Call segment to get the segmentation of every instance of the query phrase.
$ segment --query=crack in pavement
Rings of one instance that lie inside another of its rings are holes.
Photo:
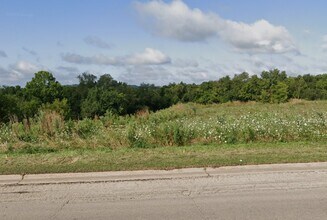
[[[202,217],[202,219],[206,220],[209,219],[205,214],[199,205],[197,204],[192,195],[192,190],[186,189],[184,190],[182,190],[181,193],[184,197],[185,196],[191,200],[196,208],[199,212]]]
[[[82,184],[88,184],[107,183],[113,183],[132,182],[139,182],[158,181],[180,180],[195,179],[207,178],[210,176],[197,176],[177,177],[171,177],[153,178],[149,178],[145,179],[141,178],[137,179],[124,179],[104,180],[91,180],[81,181],[53,182],[43,182],[37,183],[39,182],[24,183],[20,183],[24,180],[24,176],[27,174],[22,174],[22,178],[18,183],[12,184],[5,184],[0,187],[14,187],[18,185],[63,185]],[[210,175],[208,174],[206,173],[206,175]]]
[[[18,185],[23,181],[26,174],[24,173],[22,174],[21,175],[21,180],[16,184]]]
[[[207,177],[211,177],[211,175],[207,172],[207,168],[204,168],[204,171],[206,175],[207,173]]]
[[[202,209],[198,206],[194,199],[194,197],[193,199],[190,195],[189,199],[190,198],[194,205],[200,213],[204,220],[205,218],[205,220],[208,219],[209,219],[205,214]]]
[[[55,214],[51,217],[49,218],[51,219],[55,219],[58,215],[60,212],[61,211],[62,211],[65,206],[71,201],[69,199],[61,205],[58,211],[55,212],[57,213],[53,213]]]

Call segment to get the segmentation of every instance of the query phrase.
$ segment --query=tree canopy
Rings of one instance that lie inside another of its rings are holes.
[[[214,81],[210,81],[199,84],[172,83],[164,86],[157,86],[150,84],[141,84],[140,86],[128,85],[125,83],[116,81],[110,74],[105,74],[98,77],[89,73],[83,73],[78,76],[79,82],[77,85],[61,85],[50,72],[44,71],[37,72],[31,80],[23,88],[19,86],[4,86],[0,87],[0,122],[6,122],[13,119],[18,120],[35,116],[41,110],[48,109],[59,112],[67,118],[74,119],[89,117],[101,116],[108,112],[119,115],[132,114],[145,108],[154,111],[165,108],[180,102],[192,102],[204,104],[221,103],[232,101],[253,101],[275,103],[282,103],[294,98],[312,100],[327,99],[327,74],[318,75],[288,76],[285,71],[281,71],[277,69],[268,71],[264,71],[259,75],[250,75],[246,72],[232,76],[234,77],[226,76]]]

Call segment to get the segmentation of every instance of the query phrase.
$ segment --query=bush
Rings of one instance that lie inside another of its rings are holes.
[[[127,132],[127,138],[129,142],[130,147],[143,148],[149,147],[145,139],[137,128],[136,124],[135,123],[131,123],[128,127]]]
[[[40,138],[39,131],[39,127],[35,125],[34,121],[32,120],[24,119],[23,122],[17,122],[12,124],[12,130],[14,134],[20,141],[32,143],[36,143],[39,139]]]
[[[101,121],[97,120],[92,120],[88,118],[86,118],[78,122],[76,127],[76,131],[79,136],[84,139],[89,138],[94,135],[100,130],[101,126],[102,126]]]
[[[51,137],[58,135],[61,133],[65,126],[65,124],[64,117],[60,114],[54,111],[50,110],[43,110],[45,111],[40,111],[39,116],[39,121],[41,128],[41,132]]]
[[[4,124],[0,125],[0,143],[5,143],[13,141],[14,136],[13,135],[12,131],[9,126],[8,126]]]

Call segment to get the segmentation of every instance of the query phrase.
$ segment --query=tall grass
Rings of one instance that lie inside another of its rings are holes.
[[[134,115],[120,116],[108,112],[102,117],[94,119],[85,119],[78,121],[65,121],[61,115],[52,111],[42,111],[36,118],[19,122],[13,122],[0,126],[0,151],[20,151],[24,149],[31,149],[35,152],[58,150],[65,148],[104,148],[113,149],[125,147],[133,147],[144,148],[162,146],[174,146],[216,143],[217,145],[222,144],[248,143],[257,142],[267,143],[272,142],[313,141],[327,140],[327,101],[319,101],[313,102],[298,100],[293,100],[289,103],[281,104],[243,103],[237,102],[215,105],[202,105],[190,103],[186,104],[178,104],[170,108],[153,113],[145,110]]]

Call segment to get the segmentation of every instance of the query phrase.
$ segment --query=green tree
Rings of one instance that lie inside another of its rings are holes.
[[[19,108],[21,112],[21,118],[25,118],[29,120],[29,119],[37,114],[40,107],[42,103],[37,99],[35,98],[33,98],[29,100],[25,100],[19,103]]]
[[[126,113],[127,105],[127,100],[125,95],[115,90],[107,90],[102,88],[96,87],[89,91],[87,98],[82,102],[81,111],[83,117],[89,117],[91,118],[95,116],[100,116],[105,115],[106,111],[110,111],[116,114],[124,114]]]
[[[272,86],[272,93],[271,97],[270,102],[275,103],[283,103],[288,101],[288,87],[286,83],[282,82],[278,82],[277,84]]]
[[[52,74],[46,71],[40,71],[36,73],[35,74],[35,75],[30,82],[27,82],[25,89],[25,91],[28,97],[28,99],[37,98],[42,103],[51,103],[56,99],[61,99],[62,97],[62,90],[63,90],[61,85],[55,78]]]
[[[57,99],[55,99],[53,103],[47,103],[42,105],[42,109],[45,110],[49,110],[54,111],[65,117],[67,119],[70,114],[70,108],[68,104],[68,100],[65,98],[61,100]]]
[[[82,103],[87,97],[90,89],[94,88],[95,87],[97,83],[96,81],[97,77],[95,75],[87,73],[83,73],[77,77],[79,81],[79,85],[67,85],[63,87],[63,96],[68,100],[69,108],[70,106],[69,117],[71,118],[78,119],[81,117],[81,113]]]
[[[160,88],[152,84],[147,84],[143,83],[137,88],[136,93],[138,109],[141,109],[147,107],[151,110],[154,111],[160,109],[161,103]]]
[[[305,81],[302,76],[299,76],[295,78],[292,77],[288,78],[287,82],[289,89],[289,95],[291,98],[295,98],[298,99],[303,98],[303,92],[307,89],[307,85]]]
[[[216,84],[217,85],[215,89],[216,89],[217,93],[217,99],[218,99],[220,103],[224,103],[230,101],[231,101],[232,95],[232,82],[229,76],[225,76],[225,77],[220,78]]]
[[[279,82],[285,81],[287,79],[287,75],[285,71],[281,71],[277,69],[272,69],[274,70],[264,71],[261,73],[261,77],[265,83],[268,88],[272,86],[277,84]]]
[[[244,73],[234,75],[234,76],[231,83],[231,100],[237,100],[244,101],[242,95],[245,95],[241,93],[244,92],[243,87],[246,85],[250,78],[249,79],[249,74],[246,72],[242,72]]]
[[[286,83],[287,79],[287,75],[285,71],[280,72],[277,68],[273,70],[267,71],[263,71],[261,74],[261,79],[260,83],[262,88],[260,98],[259,96],[259,101],[263,102],[267,102],[276,103],[283,102],[284,99],[288,100],[288,87]],[[283,92],[286,90],[287,94],[285,99]]]
[[[240,101],[253,101],[260,100],[261,90],[262,92],[262,86],[261,79],[256,75],[254,75],[244,84],[239,93],[239,97]]]
[[[17,104],[21,102],[20,101],[18,97],[14,95],[10,94],[6,94],[4,95],[0,93],[0,123],[7,122],[9,121],[11,116],[16,115],[18,116],[19,112]]]
[[[109,88],[116,87],[118,86],[118,82],[115,80],[113,78],[110,74],[105,74],[101,76],[100,77],[98,81],[97,80],[97,85],[98,87]]]
[[[196,102],[203,104],[207,104],[218,103],[222,100],[219,99],[218,88],[219,87],[216,87],[217,82],[203,82],[198,89],[197,98],[196,97]]]
[[[96,85],[96,81],[97,77],[95,75],[84,72],[85,73],[83,73],[77,77],[79,80],[79,86],[83,87],[92,88]]]
[[[318,79],[316,83],[316,87],[320,95],[319,99],[327,99],[327,74],[323,74],[325,75],[320,75],[316,76]]]

